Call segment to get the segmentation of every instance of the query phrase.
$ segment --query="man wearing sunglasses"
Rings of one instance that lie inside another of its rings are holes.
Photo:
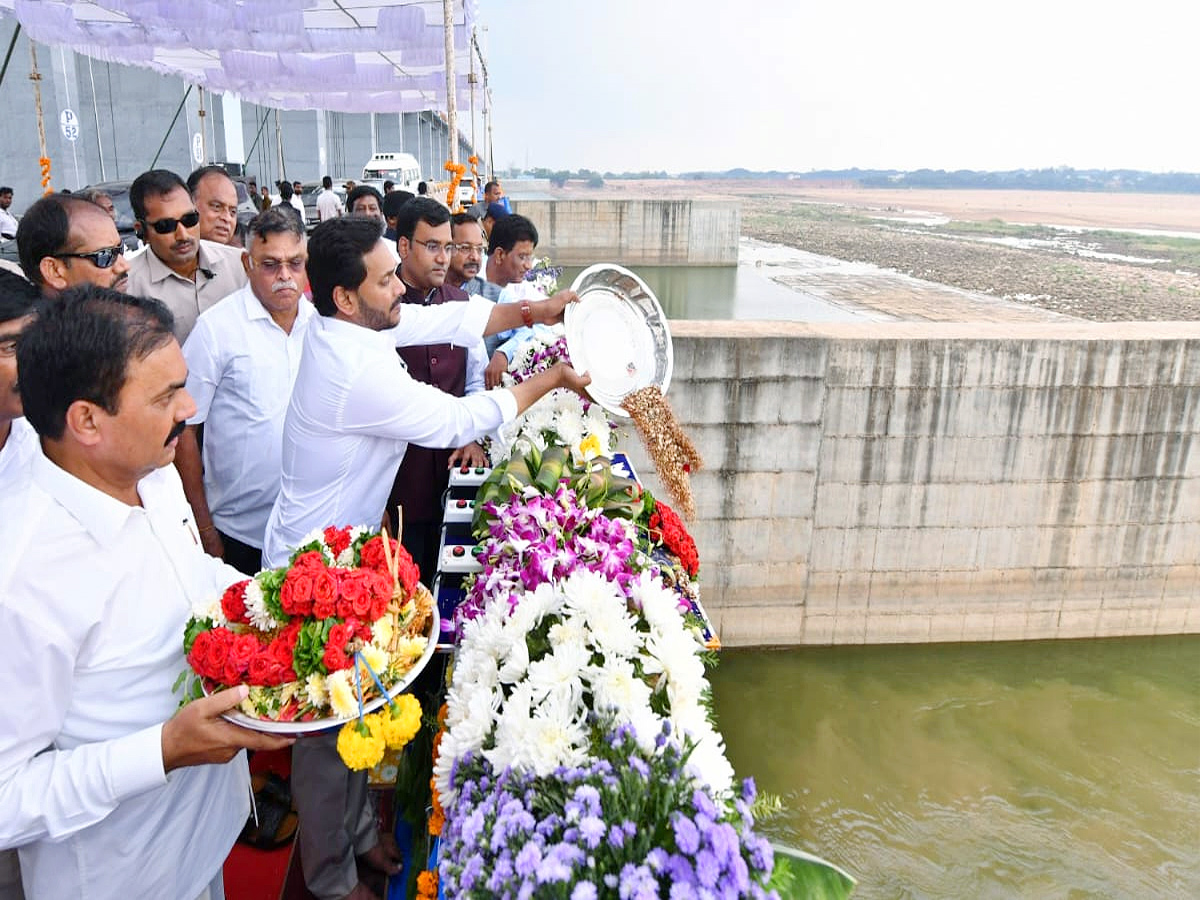
[[[249,283],[202,314],[182,350],[188,366],[187,387],[197,406],[180,440],[175,460],[205,551],[252,576],[259,570],[267,521],[279,489],[284,417],[299,364],[304,337],[314,307],[302,294],[307,286],[305,228],[288,209],[280,206],[263,211],[251,223],[243,261]],[[202,423],[205,429],[202,461],[195,431]]]
[[[129,265],[124,256],[124,249],[114,221],[101,206],[77,196],[60,194],[52,194],[36,201],[23,216],[17,232],[18,251],[21,267],[27,278],[47,297],[53,297],[70,287],[86,284],[126,291]]]
[[[241,250],[201,239],[199,235],[200,215],[183,180],[172,171],[157,169],[140,174],[130,187],[129,197],[135,218],[135,227],[149,248],[130,262],[127,294],[157,298],[171,310],[175,318],[175,336],[182,346],[194,326],[199,314],[246,284],[246,275],[241,263]]]

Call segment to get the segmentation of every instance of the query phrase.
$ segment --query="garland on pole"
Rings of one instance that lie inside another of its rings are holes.
[[[51,159],[45,156],[39,157],[39,162],[41,173],[41,178],[40,183],[44,190],[44,195],[48,195],[54,192],[50,186],[51,178]]]
[[[455,198],[458,187],[465,173],[466,169],[465,165],[459,163],[455,163],[451,160],[447,160],[444,165],[444,169],[451,173],[451,180],[447,191],[446,200],[446,205],[450,208],[452,212],[458,212],[462,210],[455,208]]]

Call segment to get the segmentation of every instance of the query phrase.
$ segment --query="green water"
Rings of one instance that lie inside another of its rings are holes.
[[[724,651],[712,679],[720,725],[738,775],[754,775],[760,789],[783,797],[785,811],[763,825],[768,834],[839,863],[860,880],[854,898],[1070,898],[1200,898],[1200,636],[1121,640]]]

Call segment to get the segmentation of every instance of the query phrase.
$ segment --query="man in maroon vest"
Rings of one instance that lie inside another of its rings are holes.
[[[403,509],[402,541],[419,567],[423,583],[431,582],[436,570],[436,560],[443,510],[442,497],[448,483],[449,469],[456,465],[487,465],[486,457],[480,445],[474,442],[456,449],[424,448],[410,445],[399,468],[387,508],[393,519],[398,505]],[[450,223],[449,209],[430,197],[417,197],[400,208],[397,223],[397,249],[401,259],[400,275],[407,289],[402,302],[428,305],[468,300],[466,292],[445,282],[452,252],[444,241],[414,239],[420,222],[434,229]],[[480,340],[474,348],[442,344],[405,347],[397,350],[412,377],[459,397],[484,389],[483,374],[486,364],[484,344]]]

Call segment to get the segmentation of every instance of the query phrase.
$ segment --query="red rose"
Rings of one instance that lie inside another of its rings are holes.
[[[286,683],[298,680],[298,676],[294,669],[288,666],[282,670],[280,683]]]
[[[222,612],[230,622],[247,623],[244,601],[246,586],[250,583],[248,579],[229,586],[224,593],[221,599]]]
[[[213,642],[212,632],[202,632],[196,636],[191,650],[187,657],[188,663],[197,674],[206,677],[215,677],[215,673],[209,664],[210,648]]]
[[[349,528],[341,528],[327,527],[323,534],[325,543],[331,550],[335,558],[350,546],[350,532]]]
[[[270,670],[267,683],[271,686],[277,686],[285,683],[284,673],[288,670],[283,665],[272,659],[270,666]]]
[[[300,554],[292,564],[291,569],[298,570],[310,574],[315,571],[319,571],[325,567],[325,563],[322,554],[317,551],[309,551]]]
[[[327,643],[327,647],[334,647],[340,650],[344,650],[352,634],[351,628],[347,624],[341,623],[333,625],[330,631]]]
[[[288,646],[285,639],[277,638],[269,645],[270,653],[273,659],[283,666],[292,666],[293,656],[292,648]]]
[[[339,670],[351,667],[351,658],[339,648],[332,644],[328,644],[323,655],[322,661],[328,673],[332,673]]]
[[[367,568],[386,572],[387,567],[384,555],[381,536],[375,536],[364,543],[360,551],[360,566]]]
[[[250,661],[247,669],[249,685],[264,686],[269,685],[269,678],[273,661],[269,652],[265,650],[255,655]]]
[[[227,658],[220,680],[225,684],[230,686],[238,684],[244,671],[237,663],[232,660]]]
[[[325,568],[313,576],[312,589],[312,595],[315,602],[331,601],[336,598],[338,591],[338,581],[336,577],[329,569]]]
[[[250,659],[259,651],[260,647],[259,641],[251,634],[241,634],[234,637],[230,644],[227,660],[227,665],[232,665],[237,667],[240,674],[245,671]]]
[[[370,641],[372,636],[372,629],[370,623],[363,621],[358,623],[355,629],[355,635],[363,641]]]
[[[303,623],[299,620],[292,620],[281,634],[280,637],[286,644],[290,650],[294,650],[297,644]]]
[[[359,598],[367,592],[367,586],[366,573],[360,569],[353,569],[340,571],[338,579],[338,591],[341,596],[353,604],[357,602]]]
[[[336,615],[336,604],[332,600],[325,602],[314,602],[312,611],[312,615],[318,619],[323,619],[330,618]]]

